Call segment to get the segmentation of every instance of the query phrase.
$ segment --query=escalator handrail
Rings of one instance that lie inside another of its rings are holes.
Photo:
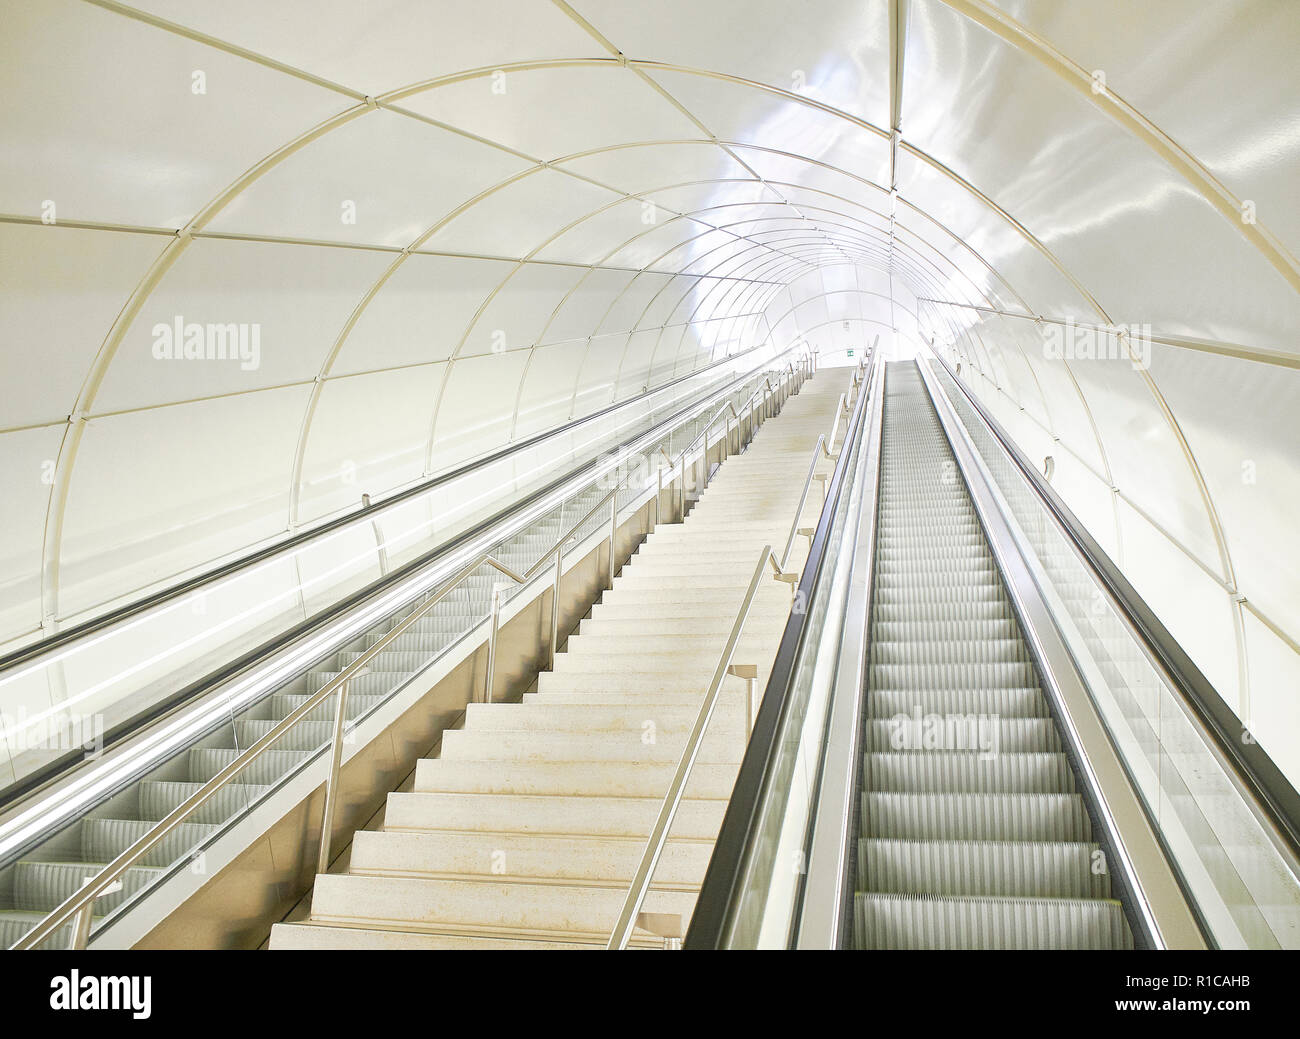
[[[1244,742],[1234,734],[1246,732],[1242,722],[1104,550],[998,422],[956,374],[946,360],[935,351],[930,355],[942,366],[1001,447],[1033,489],[1058,526],[1103,585],[1173,689],[1187,705],[1217,749],[1296,859],[1300,859],[1300,794],[1258,742]]]
[[[685,942],[686,949],[719,949],[751,837],[758,820],[762,791],[776,756],[782,721],[786,713],[795,664],[803,642],[815,588],[820,578],[836,504],[845,488],[847,462],[865,427],[871,369],[878,363],[878,348],[856,368],[855,383],[859,390],[795,595],[806,605],[803,611],[793,611],[783,632],[751,735],[696,903]],[[857,378],[867,368],[867,376]]]
[[[622,490],[630,470],[594,505],[556,539],[549,549],[521,574],[487,551],[477,555],[430,597],[266,733],[79,888],[12,946],[15,951],[35,948],[69,922],[75,921],[75,933],[83,943],[89,932],[84,919],[95,900],[222,789],[240,775],[302,720],[346,687],[351,680],[368,671],[370,661],[472,575],[480,566],[489,565],[522,586],[548,566],[552,556],[563,554],[574,534]],[[791,368],[777,376],[777,386],[797,392],[801,373]],[[776,392],[766,374],[760,386],[741,407],[742,411],[762,394]],[[328,843],[333,819],[326,818],[321,829],[321,840]],[[617,531],[612,523],[610,533],[610,559],[614,556]],[[673,462],[682,461],[699,440],[698,435]],[[726,412],[728,404],[721,409],[712,421]],[[327,796],[326,815],[331,815]]]

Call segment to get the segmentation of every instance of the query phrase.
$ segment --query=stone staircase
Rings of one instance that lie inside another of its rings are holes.
[[[381,828],[356,833],[346,872],[317,876],[308,920],[275,925],[270,948],[576,948],[604,946],[764,544],[783,548],[818,435],[829,430],[845,380],[832,372],[807,383],[757,434],[747,451],[724,462],[683,524],[661,524],[646,540],[531,692],[520,703],[470,704],[462,727],[445,733],[440,757],[419,762],[411,790],[389,794]],[[744,681],[728,677],[643,910],[689,920],[747,741]],[[765,577],[732,662],[757,665],[761,693],[791,604],[791,586]],[[821,501],[815,484],[800,524],[814,523]],[[638,930],[631,944],[657,947],[663,940]],[[808,542],[799,537],[790,565],[801,563]]]

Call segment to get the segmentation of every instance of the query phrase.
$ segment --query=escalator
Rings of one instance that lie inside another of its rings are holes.
[[[685,949],[1175,949],[1300,947],[1300,799],[1258,744],[1240,739],[1240,722],[1050,484],[942,356],[870,366],[795,594],[805,604],[788,621],[684,943]]]
[[[1112,896],[1109,872],[1095,868],[1105,853],[1093,839],[1090,819],[1011,602],[915,363],[890,365],[885,375],[877,534],[858,837],[853,943],[858,948],[1129,948],[1133,939],[1121,906]]]

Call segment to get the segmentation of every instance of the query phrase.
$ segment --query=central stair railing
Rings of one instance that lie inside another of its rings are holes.
[[[769,543],[761,550],[748,586],[690,732],[605,949],[613,951],[626,949],[637,926],[664,937],[666,948],[680,948],[680,919],[662,914],[642,913],[642,908],[713,715],[725,678],[736,677],[746,681],[746,741],[752,732],[757,705],[755,699],[758,669],[754,664],[734,664],[733,658],[765,573],[770,568],[774,579],[791,584],[793,592],[800,577],[798,570],[787,569],[789,556],[811,485],[816,464],[824,456],[835,461],[839,456],[828,451],[828,434],[819,435],[809,471],[782,555],[778,557]],[[866,357],[855,368],[847,401],[850,410],[864,388],[867,361]],[[847,398],[842,393],[836,407],[835,423],[829,435],[833,444]]]

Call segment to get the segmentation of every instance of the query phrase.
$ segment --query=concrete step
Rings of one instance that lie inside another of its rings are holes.
[[[698,689],[689,691],[640,693],[614,689],[580,692],[557,690],[524,694],[523,703],[533,703],[597,705],[651,706],[658,705],[698,708],[703,699],[704,689],[702,685]],[[739,681],[728,679],[719,692],[719,704],[733,702],[738,705],[743,704],[745,693],[743,686]],[[760,686],[756,692],[760,699],[764,690]]]
[[[635,797],[661,797],[667,790],[677,762],[520,762],[425,759],[417,763],[414,785],[415,792],[444,792]],[[699,763],[692,771],[686,790],[688,796],[706,798],[729,798],[737,770],[732,764]]]
[[[652,674],[625,674],[614,676],[608,673],[592,672],[541,673],[538,677],[538,692],[544,694],[556,691],[573,693],[619,691],[632,695],[654,695],[660,693],[694,693],[702,697],[707,688],[711,671],[702,675],[677,672],[664,672]],[[741,679],[728,676],[724,679],[722,690],[731,688],[742,690],[746,687]]]
[[[307,921],[295,923],[281,923],[274,925],[269,946],[271,950],[525,950],[551,951],[603,949],[605,943],[592,940],[584,943],[448,933],[403,931],[381,926],[369,927],[346,927]]]
[[[661,730],[656,726],[647,726],[606,733],[533,731],[497,729],[454,730],[444,733],[441,756],[445,760],[567,761],[572,762],[612,761],[676,762],[685,743],[686,730]],[[740,732],[710,726],[700,747],[700,762],[735,763],[741,759],[744,748]]]
[[[620,633],[615,635],[581,632],[568,638],[563,655],[581,657],[619,657],[632,663],[643,655],[652,656],[675,653],[682,656],[709,655],[716,661],[724,649],[734,620],[726,628],[709,634],[691,633]],[[773,656],[784,626],[783,622],[770,620],[761,626],[753,623],[747,618],[735,650],[740,655],[762,653],[765,658]]]
[[[554,670],[555,675],[603,673],[623,676],[630,672],[639,675],[682,672],[705,675],[706,680],[719,661],[721,647],[713,650],[689,650],[676,653],[667,649],[650,650],[642,649],[626,656],[604,653],[564,653],[557,655]],[[751,643],[746,653],[738,651],[734,658],[736,663],[753,664],[759,655],[774,657],[776,646],[774,642],[765,654]],[[767,667],[759,667],[760,678],[765,676]]]
[[[344,875],[319,875],[312,898],[312,919],[323,923],[397,925],[404,930],[472,928],[503,936],[554,937],[561,935],[579,939],[595,940],[608,938],[626,894],[624,885],[606,886],[490,880],[454,880]],[[694,908],[695,892],[652,890],[647,895],[644,912],[680,914],[687,921]]]
[[[601,837],[490,833],[455,831],[361,831],[354,840],[349,866],[350,873],[377,876],[495,878],[506,880],[545,880],[630,884],[645,846],[640,837]],[[656,883],[668,887],[686,887],[696,883],[706,870],[712,849],[708,841],[672,840],[667,843],[655,874]]]
[[[601,836],[647,837],[660,809],[662,797],[642,798],[423,792],[398,792],[389,794],[385,814],[385,830],[460,830],[499,833],[559,834]],[[691,799],[683,799],[674,823],[673,835],[685,839],[712,839],[720,826],[727,802],[721,799]]]
[[[624,638],[635,637],[669,640],[682,639],[699,641],[714,640],[718,646],[723,646],[735,620],[718,614],[701,617],[628,617],[618,618],[593,616],[581,622],[578,635],[569,637],[568,644],[571,648],[578,639],[618,641]],[[779,638],[785,626],[786,614],[773,609],[767,616],[759,616],[752,612],[743,630],[745,635],[754,634],[764,638]]]
[[[659,732],[687,731],[695,724],[699,707],[641,704],[616,705],[562,704],[533,701],[519,704],[468,704],[464,731],[509,730],[529,732],[586,733],[595,738],[604,738],[607,733],[635,732],[639,736],[647,722],[652,722]],[[716,705],[709,727],[739,735],[745,721],[742,701],[729,697],[726,702]]]
[[[733,596],[729,594],[685,603],[668,598],[661,601],[631,601],[631,597],[611,598],[593,606],[590,618],[594,620],[694,620],[699,619],[725,626],[724,630],[729,630],[743,599],[743,592]],[[765,618],[787,618],[791,607],[791,596],[787,588],[782,586],[780,595],[762,594],[756,596],[750,610],[750,624]],[[732,609],[729,616],[723,612],[729,605]]]

